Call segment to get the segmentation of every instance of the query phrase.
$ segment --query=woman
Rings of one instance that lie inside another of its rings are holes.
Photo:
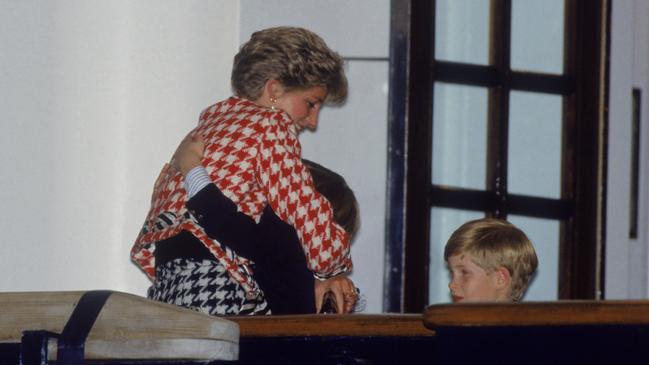
[[[274,212],[270,206],[266,206],[258,224],[247,215],[238,212],[235,204],[221,193],[219,189],[209,180],[199,181],[197,172],[203,169],[200,164],[203,148],[202,142],[186,139],[179,147],[172,160],[172,166],[180,171],[185,177],[183,184],[190,198],[185,205],[210,237],[238,253],[243,253],[254,262],[254,278],[261,288],[273,314],[304,314],[320,312],[320,301],[316,302],[316,288],[322,291],[330,290],[334,296],[335,310],[338,314],[348,312],[352,307],[355,297],[347,298],[342,297],[345,287],[337,290],[320,285],[316,286],[313,274],[309,271],[299,239],[294,228],[281,220]],[[352,238],[358,226],[358,206],[353,192],[341,176],[314,162],[303,160],[313,178],[314,186],[332,205],[335,222],[345,229]],[[174,237],[156,244],[155,258],[157,277],[149,297],[173,304],[178,298],[168,294],[179,291],[174,288],[187,285],[176,276],[170,280],[164,278],[170,276],[170,271],[166,269],[171,261],[188,252],[194,252],[193,260],[211,259],[210,253],[200,242],[185,240],[183,247],[177,244],[178,239]],[[334,281],[332,285],[353,285],[347,281]],[[177,252],[177,247],[182,247],[182,252]]]
[[[211,106],[201,113],[199,124],[189,135],[204,139],[205,149],[200,162],[204,169],[197,169],[198,180],[211,182],[245,214],[259,222],[267,205],[283,221],[295,229],[305,255],[308,268],[316,278],[315,289],[316,303],[321,303],[323,293],[333,289],[341,297],[352,298],[355,294],[353,283],[344,275],[352,270],[348,234],[334,221],[330,203],[315,190],[311,176],[301,160],[301,148],[296,134],[304,128],[316,129],[320,109],[324,103],[342,103],[347,96],[347,85],[341,58],[327,47],[320,37],[303,28],[278,27],[256,32],[235,57],[232,75],[232,86],[236,96]],[[252,314],[269,312],[267,303],[253,275],[249,258],[254,247],[240,247],[236,251],[211,237],[200,223],[200,219],[186,208],[188,196],[183,186],[183,174],[166,164],[155,184],[151,209],[131,252],[131,257],[152,280],[156,280],[156,243],[173,246],[176,256],[165,266],[171,281],[183,276],[188,284],[182,287],[182,293],[171,293],[176,299],[176,304],[197,308],[211,314]],[[185,253],[185,247],[197,247],[187,242],[199,243],[212,255],[207,259],[196,259],[195,252]],[[213,297],[220,299],[217,303],[203,304]]]

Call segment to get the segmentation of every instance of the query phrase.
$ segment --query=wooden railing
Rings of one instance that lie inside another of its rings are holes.
[[[307,315],[252,317],[226,317],[240,325],[240,337],[307,336],[351,336],[355,337],[362,336],[399,336],[403,337],[416,336],[432,336],[433,332],[425,328],[420,314],[376,314],[372,315],[353,314],[349,315]]]
[[[560,301],[556,302],[534,302],[515,304],[472,304],[434,305],[425,310],[423,320],[426,327],[435,331],[435,350],[431,352],[431,363],[442,364],[474,363],[491,364],[646,364],[649,358],[649,301]]]
[[[278,363],[285,364],[419,364],[428,354],[434,345],[435,338],[434,332],[424,327],[421,314],[353,314],[349,315],[313,315],[250,317],[227,317],[240,326],[240,364]]]
[[[433,330],[440,327],[449,326],[547,326],[637,324],[649,324],[649,301],[557,301],[555,302],[535,302],[502,304],[488,303],[476,303],[437,305],[428,307],[424,313],[423,320],[426,327]]]
[[[645,363],[649,353],[649,301],[568,301],[512,303],[508,304],[480,303],[432,305],[421,314],[298,315],[293,316],[233,317],[217,318],[123,293],[113,293],[108,299],[87,338],[85,350],[86,359],[159,359],[168,359],[172,363],[178,359],[215,359],[223,350],[235,355],[238,341],[239,364],[286,363],[336,364],[341,363],[377,364],[460,363],[479,362],[483,364],[556,363]],[[0,293],[0,364],[19,364],[18,348],[25,330],[45,330],[60,333],[83,292],[42,292],[38,293]],[[46,343],[47,359],[53,360],[57,350],[56,343]],[[109,352],[104,351],[108,341],[112,344]]]

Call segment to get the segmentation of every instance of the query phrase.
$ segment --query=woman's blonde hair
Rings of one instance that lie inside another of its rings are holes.
[[[523,231],[507,221],[493,218],[485,218],[467,222],[458,228],[450,237],[445,247],[444,258],[447,262],[450,257],[463,254],[469,254],[474,263],[486,271],[491,272],[500,267],[505,267],[509,272],[512,278],[511,291],[512,300],[517,301],[521,299],[538,265],[538,260],[533,245]]]
[[[344,71],[342,58],[328,47],[321,37],[310,31],[302,28],[292,27],[276,27],[254,32],[249,41],[245,43],[235,57],[231,78],[232,89],[236,95],[255,101],[262,95],[264,84],[269,80],[274,79],[280,82],[287,91],[296,90],[301,90],[319,86],[325,88],[327,95],[326,103],[339,104],[346,100],[347,92],[347,81]]]

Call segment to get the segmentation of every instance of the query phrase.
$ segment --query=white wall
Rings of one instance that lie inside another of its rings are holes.
[[[605,295],[606,299],[625,298],[648,298],[648,275],[647,264],[649,260],[647,249],[649,242],[647,223],[649,219],[649,174],[647,161],[649,160],[649,80],[649,1],[644,0],[612,1],[612,30],[610,68],[610,86],[607,193],[605,277]],[[641,141],[638,239],[629,239],[630,164],[631,152],[631,88],[642,88]]]
[[[0,291],[113,289],[144,295],[149,281],[129,260],[129,251],[148,209],[152,185],[160,168],[185,133],[195,125],[201,109],[228,96],[232,57],[253,30],[275,25],[299,25],[314,30],[345,57],[382,57],[381,61],[349,61],[347,70],[350,83],[350,98],[345,107],[324,109],[318,132],[302,134],[304,155],[341,173],[355,191],[361,206],[361,228],[351,248],[355,263],[354,279],[367,299],[366,312],[381,312],[384,239],[389,19],[389,1],[312,1],[210,0],[172,1],[28,0],[0,2],[0,89],[1,157],[0,198],[3,204],[0,221],[3,242],[0,246]]]
[[[346,57],[388,57],[389,1],[359,1],[201,0],[170,1],[26,0],[0,2],[0,165],[4,170],[0,177],[0,230],[4,239],[0,247],[0,291],[115,289],[142,295],[149,283],[129,260],[128,252],[148,209],[151,186],[164,160],[171,154],[182,135],[196,124],[198,113],[205,106],[228,95],[232,55],[253,30],[281,24],[305,26],[322,35],[330,46]],[[649,207],[649,61],[649,3],[645,0],[613,1],[607,214],[606,298],[647,298],[648,286],[647,254]],[[345,107],[323,110],[319,131],[301,136],[305,157],[321,162],[344,175],[360,200],[362,225],[352,249],[356,267],[353,277],[367,299],[367,312],[380,312],[383,269],[387,92],[388,61],[348,61],[351,97]],[[643,88],[639,240],[628,240],[630,97],[631,87]]]
[[[318,130],[314,133],[305,132],[300,135],[304,157],[319,162],[344,176],[359,201],[361,216],[361,226],[352,246],[352,255],[355,267],[352,277],[366,299],[365,313],[382,312],[382,294],[387,153],[387,105],[390,2],[386,0],[331,0],[327,1],[309,0],[242,0],[241,8],[240,41],[245,42],[253,31],[273,26],[286,25],[305,27],[319,34],[330,47],[345,57],[383,58],[383,60],[351,60],[346,63],[350,89],[348,102],[342,107],[322,109]]]
[[[183,134],[194,126],[201,108],[228,95],[231,63],[238,44],[238,0],[137,1],[63,0],[0,1],[0,136],[2,173],[0,179],[0,229],[3,239],[0,245],[0,291],[114,289],[143,295],[148,284],[146,277],[129,261],[129,251],[147,211],[153,182],[166,158],[170,156]]]

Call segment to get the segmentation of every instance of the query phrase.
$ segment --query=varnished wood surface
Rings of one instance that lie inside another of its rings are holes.
[[[86,341],[85,352],[86,359],[147,358],[188,358],[212,360],[217,359],[235,359],[238,354],[238,325],[224,319],[203,314],[187,309],[154,301],[127,293],[113,292],[106,302],[91,330]],[[78,292],[28,292],[0,293],[0,342],[20,342],[23,330],[46,330],[60,334],[83,292]],[[51,354],[56,354],[56,343],[50,343]]]
[[[427,336],[433,336],[434,332],[425,328],[420,314],[350,314],[348,315],[305,315],[250,317],[227,317],[231,320],[239,324],[241,337],[304,336]]]
[[[439,327],[450,326],[529,326],[536,325],[543,326],[596,325],[619,324],[649,324],[649,301],[607,301],[565,301],[543,302],[509,303],[505,304],[487,303],[472,303],[433,305],[426,309],[424,315],[424,325],[428,328],[433,330]]]

